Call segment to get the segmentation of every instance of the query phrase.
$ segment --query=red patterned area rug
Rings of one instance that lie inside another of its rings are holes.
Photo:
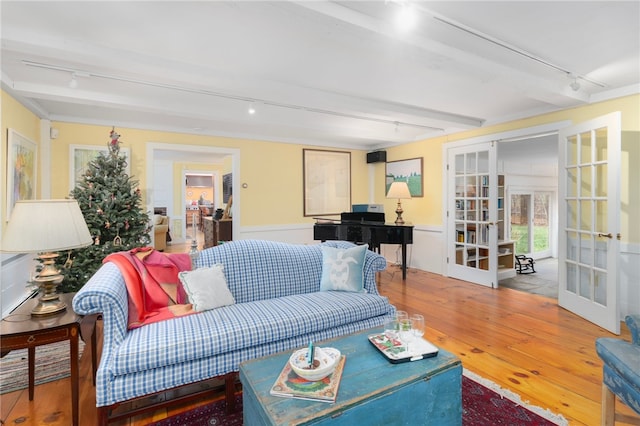
[[[568,425],[566,419],[547,410],[523,403],[517,394],[503,389],[494,383],[490,381],[465,370],[462,380],[462,403],[463,407],[462,424],[468,426],[504,425],[513,426],[537,426]],[[238,393],[236,403],[237,410],[231,414],[226,414],[224,400],[219,400],[157,422],[152,423],[148,426],[239,426],[243,425],[242,410],[242,396]]]

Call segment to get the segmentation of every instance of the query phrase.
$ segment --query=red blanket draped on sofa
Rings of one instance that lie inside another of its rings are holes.
[[[118,266],[124,278],[128,292],[128,307],[129,311],[128,328],[132,329],[151,323],[161,321],[179,316],[195,313],[181,284],[178,275],[179,271],[192,270],[191,260],[188,254],[164,254],[150,247],[144,247],[111,254],[104,259],[102,263],[111,262]]]

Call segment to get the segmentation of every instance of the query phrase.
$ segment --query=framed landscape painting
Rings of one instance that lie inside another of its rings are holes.
[[[12,129],[8,129],[7,170],[7,218],[9,218],[14,205],[17,201],[24,200],[34,200],[36,195],[37,171],[37,144],[16,131]]]
[[[398,181],[407,183],[412,197],[423,197],[423,158],[415,158],[410,159],[388,162],[386,163],[385,194],[386,195],[392,183]]]

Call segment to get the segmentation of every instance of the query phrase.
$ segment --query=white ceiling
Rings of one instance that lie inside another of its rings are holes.
[[[416,28],[401,33],[393,23],[401,4],[393,1],[358,2],[210,1],[123,1],[79,2],[77,1],[1,1],[2,86],[43,118],[65,121],[365,149],[375,149],[615,97],[640,92],[640,2],[586,1],[410,2],[418,14]],[[581,88],[571,90],[569,73],[575,75]],[[69,87],[72,71],[77,71],[77,88]],[[252,100],[257,112],[253,116],[246,113]]]

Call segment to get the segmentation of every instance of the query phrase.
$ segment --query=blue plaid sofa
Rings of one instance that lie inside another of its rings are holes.
[[[149,324],[133,330],[127,330],[128,300],[125,282],[118,268],[113,263],[105,263],[76,295],[73,301],[73,309],[80,315],[101,314],[103,321],[103,349],[96,375],[96,402],[100,425],[114,419],[113,409],[123,402],[216,377],[225,376],[228,397],[234,393],[229,388],[242,361],[304,346],[311,340],[318,341],[382,325],[384,320],[396,310],[377,290],[376,272],[386,269],[386,259],[371,251],[367,251],[364,266],[365,293],[334,291],[320,291],[323,259],[321,245],[296,245],[270,241],[239,240],[201,251],[195,267],[202,267],[223,264],[228,287],[235,299],[235,304],[195,314]],[[341,248],[354,247],[350,242],[330,241],[321,244]]]

